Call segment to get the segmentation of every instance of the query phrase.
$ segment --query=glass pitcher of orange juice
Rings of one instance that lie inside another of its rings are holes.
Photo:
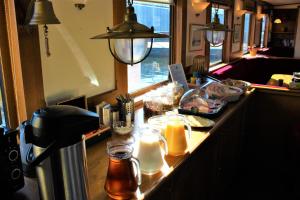
[[[186,136],[186,132],[189,138],[191,137],[191,127],[188,122],[185,116],[178,114],[173,114],[169,115],[166,115],[166,119],[165,132],[164,134],[167,141],[168,149],[168,154],[174,156],[184,155],[188,150],[188,141]],[[185,131],[185,127],[187,127],[187,131]]]

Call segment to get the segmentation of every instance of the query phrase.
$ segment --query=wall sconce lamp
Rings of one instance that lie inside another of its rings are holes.
[[[276,18],[274,21],[275,24],[281,24],[282,22],[280,18]]]
[[[134,11],[134,7],[132,5],[134,0],[128,0],[128,5],[124,19],[125,19],[123,23],[117,25],[112,28],[107,27],[107,32],[96,36],[90,39],[108,39],[109,49],[113,57],[121,63],[133,65],[141,62],[147,58],[151,51],[153,43],[153,38],[169,38],[169,35],[154,33],[154,27],[149,28],[146,26],[137,22],[137,17]]]
[[[192,5],[193,9],[197,12],[196,13],[195,15],[198,17],[202,11],[203,11],[207,8],[210,3],[211,2],[203,2],[203,0],[192,0]]]
[[[260,14],[262,13],[256,15],[256,16],[258,20],[260,20],[266,15],[264,14]]]
[[[87,2],[87,0],[73,0],[73,2],[76,8],[78,8],[78,10],[82,10],[85,6]]]
[[[32,13],[32,9],[33,9],[33,13],[31,18],[28,24],[31,25],[44,25],[44,32],[45,44],[47,58],[51,55],[49,46],[48,31],[48,24],[60,24],[60,22],[57,18],[54,12],[53,6],[51,1],[45,0],[32,0],[29,6],[28,10],[27,15],[30,15]]]
[[[248,10],[244,10],[242,9],[240,10],[236,10],[235,13],[237,17],[241,17],[248,12],[246,11]]]

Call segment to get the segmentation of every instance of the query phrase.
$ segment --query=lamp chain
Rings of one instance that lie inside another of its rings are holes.
[[[51,53],[50,52],[49,44],[48,33],[48,27],[45,23],[44,28],[44,33],[45,43],[46,53],[47,57],[50,57]]]
[[[128,0],[128,5],[133,5],[133,0]]]
[[[219,6],[220,5],[216,3],[214,7],[214,5],[211,6],[215,8],[215,14],[218,14]]]

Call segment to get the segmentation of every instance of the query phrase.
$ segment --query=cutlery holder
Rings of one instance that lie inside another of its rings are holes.
[[[128,102],[122,102],[118,101],[118,103],[120,114],[120,120],[122,121],[126,121],[126,117],[129,112],[131,115],[131,121],[134,121],[134,100],[132,100]]]

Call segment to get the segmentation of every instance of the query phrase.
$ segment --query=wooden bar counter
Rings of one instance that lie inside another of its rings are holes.
[[[156,190],[167,178],[173,174],[175,170],[181,170],[180,166],[191,157],[196,150],[201,147],[201,144],[205,142],[209,137],[218,132],[219,127],[232,115],[240,108],[245,104],[248,98],[252,94],[249,91],[245,96],[241,97],[239,101],[235,103],[231,103],[227,105],[221,115],[215,119],[213,119],[216,123],[214,127],[209,129],[203,129],[193,130],[191,136],[189,143],[189,151],[186,155],[182,156],[172,157],[174,156],[166,156],[165,158],[166,162],[162,172],[151,176],[143,175],[142,178],[142,182],[137,193],[137,198],[143,199],[151,196],[151,193],[156,191]],[[104,186],[106,175],[107,170],[108,158],[106,151],[106,140],[87,148],[87,153],[88,157],[89,181],[89,187],[92,200],[109,199],[107,195],[104,190]],[[144,120],[142,108],[136,112],[136,120],[135,127],[138,127],[138,124],[142,124]],[[133,138],[128,137],[120,136],[113,134],[112,138],[107,139],[110,140],[121,140],[125,139],[129,140]],[[137,130],[134,130],[134,134],[136,134]],[[187,174],[192,172],[186,171]]]
[[[214,127],[203,129],[193,129],[189,143],[189,151],[186,155],[174,157],[170,156],[165,156],[165,165],[162,171],[152,176],[142,175],[142,182],[137,192],[137,199],[196,199],[207,199],[212,197],[211,195],[217,196],[222,194],[223,189],[220,186],[217,193],[216,189],[213,193],[209,192],[211,188],[217,189],[215,179],[220,178],[218,174],[221,166],[226,166],[226,163],[230,163],[230,167],[238,156],[237,149],[224,156],[219,156],[225,152],[222,148],[227,148],[230,152],[233,148],[239,148],[239,145],[231,142],[240,141],[241,126],[244,110],[249,98],[252,96],[254,89],[241,96],[240,100],[236,102],[227,104],[224,109],[218,117],[212,119],[215,123]],[[91,200],[104,200],[109,198],[104,189],[105,182],[108,164],[108,156],[106,150],[106,142],[109,140],[130,140],[134,141],[132,135],[137,134],[139,125],[144,122],[143,109],[136,111],[135,120],[135,129],[131,136],[119,136],[113,133],[111,137],[92,145],[87,148],[88,166],[88,174],[89,188]],[[30,179],[26,178],[26,186],[19,193],[25,193],[29,200],[38,199],[37,190],[37,184]],[[215,139],[223,136],[229,140],[223,140]]]

